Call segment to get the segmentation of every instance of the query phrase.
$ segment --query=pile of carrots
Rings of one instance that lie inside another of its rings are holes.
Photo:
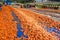
[[[12,17],[10,9],[7,7],[3,6],[1,11],[0,12],[0,40],[13,40],[16,35],[17,30],[16,27],[16,22],[12,21],[13,19],[13,17]]]
[[[1,11],[0,12],[0,40],[55,40],[59,39],[55,37],[55,33],[54,32],[52,33],[47,32],[44,28],[46,26],[48,26],[50,29],[50,27],[54,27],[58,29],[60,29],[59,26],[60,28],[59,24],[60,26],[60,22],[54,21],[53,19],[49,18],[48,17],[41,14],[36,13],[26,9],[22,8],[16,8],[9,6],[3,6]],[[11,16],[11,11],[13,11],[16,15],[20,21],[21,27],[23,30],[20,30],[25,34],[23,35],[28,35],[28,38],[23,37],[23,36],[19,38],[16,37],[17,32],[16,23],[16,22],[12,20],[14,20],[12,14]]]

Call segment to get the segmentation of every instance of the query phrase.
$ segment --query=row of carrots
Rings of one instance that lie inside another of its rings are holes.
[[[41,9],[37,8],[33,8],[31,9],[40,10],[44,10],[49,12],[53,12],[60,13],[60,10],[49,9],[45,8],[39,8]]]
[[[25,10],[24,11],[27,15],[32,17],[36,19],[34,20],[36,20],[40,23],[44,24],[45,25],[46,23],[46,26],[51,27],[55,27],[59,29],[60,29],[59,26],[60,28],[60,22],[58,21],[53,20],[53,19],[43,15],[38,13],[33,12],[29,10],[24,9],[21,11]],[[27,12],[28,12],[28,13],[27,14]]]

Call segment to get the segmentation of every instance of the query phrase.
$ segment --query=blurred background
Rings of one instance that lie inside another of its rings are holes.
[[[14,4],[16,8],[17,6],[23,8],[29,8],[33,7],[38,8],[43,8],[56,9],[60,9],[60,0],[0,0],[0,3],[9,4],[10,6],[10,4],[14,6]]]

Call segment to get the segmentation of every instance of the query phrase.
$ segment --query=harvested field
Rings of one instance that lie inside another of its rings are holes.
[[[56,21],[51,18],[50,18],[47,16],[34,12],[30,10],[28,10],[24,8],[16,8],[9,6],[3,6],[1,11],[0,12],[0,40],[60,40],[60,22],[58,21]]]

